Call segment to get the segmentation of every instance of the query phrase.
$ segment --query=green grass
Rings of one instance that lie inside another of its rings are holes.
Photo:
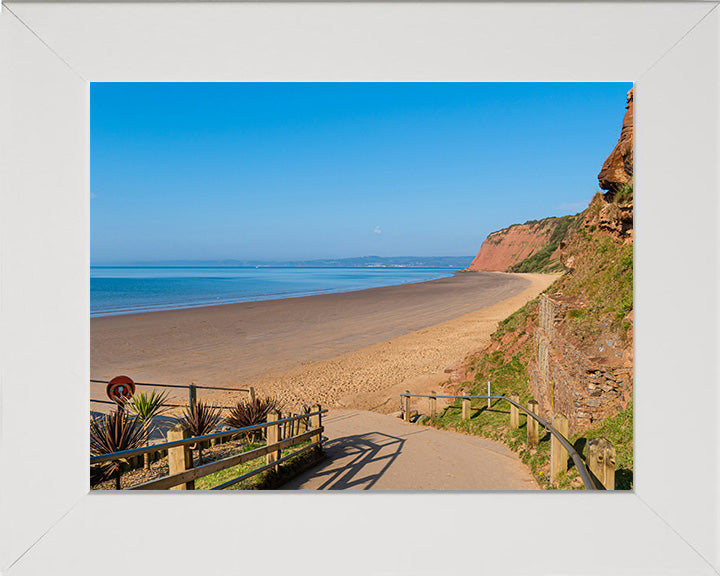
[[[519,430],[510,429],[510,404],[502,400],[493,400],[488,410],[486,400],[471,400],[471,411],[469,420],[462,420],[461,400],[456,400],[451,406],[440,412],[436,418],[426,420],[424,424],[438,428],[479,436],[503,443],[516,452],[522,461],[529,467],[540,486],[547,489],[551,487],[548,476],[550,452],[549,436],[542,436],[536,450],[527,450],[526,445],[527,431],[526,417],[521,410]],[[483,395],[487,393],[487,380],[491,381],[492,395],[503,395],[518,394],[522,405],[526,405],[532,397],[528,384],[527,367],[527,357],[530,353],[529,345],[508,362],[503,362],[502,352],[498,351],[483,355],[476,359],[476,371],[474,380],[469,389],[471,395]]]
[[[502,400],[493,400],[488,410],[486,400],[472,400],[470,418],[462,421],[461,400],[456,400],[453,404],[439,413],[435,418],[427,419],[422,423],[430,426],[478,436],[503,443],[517,453],[522,462],[528,466],[539,485],[545,489],[585,489],[576,469],[572,466],[567,472],[560,475],[554,484],[549,477],[550,451],[550,434],[541,432],[537,449],[528,450],[526,445],[527,431],[527,418],[521,410],[519,430],[510,429],[510,405]],[[475,377],[469,388],[470,395],[484,395],[487,391],[486,384],[489,379],[492,384],[492,395],[509,395],[516,392],[519,396],[521,404],[526,406],[532,396],[528,385],[527,358],[531,351],[529,345],[508,362],[504,362],[501,350],[479,356],[474,360]],[[602,436],[606,437],[616,447],[616,490],[632,490],[633,447],[632,404],[614,417],[607,419],[586,431],[575,435],[569,439],[583,459],[587,456],[584,451],[587,439]]]
[[[633,308],[633,246],[619,243],[606,236],[590,236],[576,241],[581,244],[573,248],[589,255],[582,264],[563,280],[563,289],[568,295],[581,297],[588,302],[587,308],[573,312],[575,316],[567,318],[572,329],[580,336],[584,329],[591,325],[598,327],[604,321],[623,336],[630,324],[622,320]]]
[[[577,215],[573,215],[556,218],[550,218],[540,221],[530,221],[526,223],[540,224],[541,229],[549,226],[553,226],[553,230],[547,243],[539,250],[518,263],[510,267],[507,271],[520,273],[562,271],[564,269],[561,263],[556,259],[552,259],[551,257],[568,234],[571,226],[577,220]]]
[[[623,189],[615,196],[614,201],[617,204],[624,204],[629,202],[633,200],[633,183],[631,182],[623,187]]]
[[[266,465],[266,456],[262,456],[248,462],[225,469],[195,480],[195,490],[207,490]],[[279,474],[274,475],[268,471],[257,474],[227,488],[227,490],[254,490],[266,488],[275,483],[273,476],[285,477],[287,471],[293,468],[294,457],[279,466],[280,470]],[[265,442],[243,445],[237,453],[242,453],[265,446]],[[282,456],[295,452],[309,444],[308,440],[282,451]],[[303,458],[304,454],[297,458]]]
[[[632,324],[626,316],[633,308],[633,246],[614,239],[593,224],[586,229],[581,225],[598,217],[604,203],[602,194],[597,194],[585,212],[556,223],[548,242],[540,251],[513,267],[510,271],[547,271],[552,262],[550,258],[561,242],[567,242],[564,253],[575,258],[575,266],[551,285],[545,292],[552,294],[559,292],[576,299],[575,308],[566,312],[564,330],[582,341],[593,341],[606,330],[616,331],[623,338]],[[469,368],[475,372],[473,381],[466,384],[472,395],[485,395],[487,381],[491,380],[493,395],[518,393],[521,404],[526,405],[531,398],[527,366],[535,351],[530,335],[537,324],[538,307],[536,298],[499,323],[488,350],[472,357]],[[434,418],[424,421],[428,425],[483,437],[503,443],[510,447],[530,469],[541,487],[548,489],[584,489],[581,479],[573,466],[553,483],[549,480],[550,435],[542,432],[538,449],[528,450],[526,444],[526,418],[521,411],[521,424],[519,430],[511,430],[509,422],[509,404],[501,400],[493,401],[488,409],[486,400],[472,400],[471,418],[462,421],[461,400],[457,401]],[[616,489],[627,490],[633,487],[633,433],[631,404],[621,412],[570,438],[584,459],[587,439],[605,436],[616,447]],[[632,186],[617,195],[616,203],[628,201],[632,194]],[[549,219],[541,222],[543,226],[552,225]]]
[[[609,440],[615,448],[616,452],[615,460],[616,464],[616,490],[631,490],[633,486],[633,405],[631,401],[628,406],[616,415],[603,421],[580,434],[576,434],[570,439],[578,452],[585,458],[586,454],[586,440],[602,436]]]
[[[498,323],[498,327],[491,337],[495,340],[500,340],[506,334],[517,331],[523,332],[528,318],[534,321],[537,319],[537,311],[538,297],[526,303],[523,307],[522,307],[506,318]]]
[[[461,400],[456,400],[453,404],[439,413],[437,417],[426,421],[427,424],[437,427],[455,430],[496,440],[504,440],[510,432],[509,425],[509,404],[501,400],[493,400],[488,410],[486,400],[471,400],[471,414],[469,420],[462,420],[461,409]],[[491,354],[485,354],[477,360],[474,382],[468,383],[470,395],[485,395],[487,391],[487,380],[491,381],[493,395],[509,395],[516,392],[520,397],[520,402],[526,404],[531,398],[528,383],[526,363],[520,356],[527,354],[526,350],[514,357],[507,363],[502,362],[502,353],[498,351]]]

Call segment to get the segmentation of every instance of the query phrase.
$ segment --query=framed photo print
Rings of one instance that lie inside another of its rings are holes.
[[[0,573],[8,575],[243,572],[321,574],[717,574],[720,569],[718,330],[718,162],[720,115],[720,16],[715,2],[553,3],[477,2],[44,2],[4,1],[0,15],[0,424]]]

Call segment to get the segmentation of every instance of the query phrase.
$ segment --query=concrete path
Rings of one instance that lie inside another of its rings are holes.
[[[530,472],[512,451],[500,444],[479,438],[406,423],[395,417],[357,410],[332,410],[322,419],[328,441],[324,444],[327,460],[285,485],[282,489],[337,490],[534,490],[539,489]]]

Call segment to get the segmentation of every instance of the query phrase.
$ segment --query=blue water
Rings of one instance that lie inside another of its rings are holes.
[[[91,267],[91,317],[187,308],[242,302],[276,299],[360,290],[377,287],[421,282],[451,276],[453,272],[447,269],[425,268],[254,268],[232,267]]]

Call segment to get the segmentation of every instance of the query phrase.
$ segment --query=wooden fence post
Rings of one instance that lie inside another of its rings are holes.
[[[519,411],[517,407],[510,403],[510,425],[511,429],[518,429],[520,424]],[[510,400],[514,401],[519,403],[519,395],[516,393],[512,393],[510,396]]]
[[[437,400],[435,396],[436,392],[435,391],[431,391],[431,395],[428,400],[429,402],[429,414],[431,418],[435,417],[437,413]]]
[[[322,410],[320,405],[316,404],[313,408],[313,411],[318,412],[318,413],[310,417],[311,421],[310,422],[311,429],[318,430],[318,434],[311,436],[311,442],[314,443],[320,442],[322,439],[322,434],[319,430],[322,425],[322,420],[320,412]],[[315,449],[316,452],[320,452],[322,446],[318,445]]]
[[[538,422],[532,416],[528,415],[527,420],[527,444],[529,449],[537,447],[539,440],[539,435]],[[538,402],[533,399],[528,402],[528,410],[534,414],[538,414]]]
[[[308,431],[308,426],[307,417],[302,417],[298,422],[298,435],[304,433]],[[306,414],[310,411],[307,406],[303,405],[301,410],[301,414]]]
[[[276,443],[280,440],[279,436],[280,436],[279,425],[276,424],[266,427],[267,433],[267,439],[266,441],[268,446]],[[266,456],[266,463],[271,464],[280,458],[280,450],[269,452]],[[266,421],[269,422],[274,422],[280,419],[280,414],[277,410],[273,410],[268,413]],[[272,469],[277,471],[277,465]]]
[[[189,404],[191,408],[196,404],[197,400],[197,389],[195,384],[191,383],[189,386]]]
[[[249,387],[249,395],[251,403],[254,403],[255,399],[255,390],[253,386]]]
[[[590,472],[603,486],[607,490],[615,490],[615,449],[611,442],[603,437],[599,437],[587,440],[587,461]]]
[[[556,437],[552,434],[551,441],[551,454],[550,471],[551,481],[555,481],[558,475],[562,472],[567,471],[568,452]],[[568,434],[568,418],[562,414],[558,413],[553,416],[552,424],[555,429],[567,439]]]
[[[410,391],[406,389],[406,394],[408,394],[409,395],[404,397],[405,401],[404,420],[407,422],[411,421],[410,420],[410,396],[409,398]]]
[[[184,471],[193,467],[191,452],[187,446],[172,447],[168,449],[168,463],[170,475]],[[171,429],[167,433],[167,439],[169,442],[186,439],[190,438],[190,433],[185,427],[178,423]],[[194,481],[180,484],[169,488],[172,490],[194,490]]]
[[[471,402],[469,398],[462,398],[462,419],[465,420],[469,419],[470,417]],[[465,390],[463,390],[463,396],[468,396],[468,392]]]

